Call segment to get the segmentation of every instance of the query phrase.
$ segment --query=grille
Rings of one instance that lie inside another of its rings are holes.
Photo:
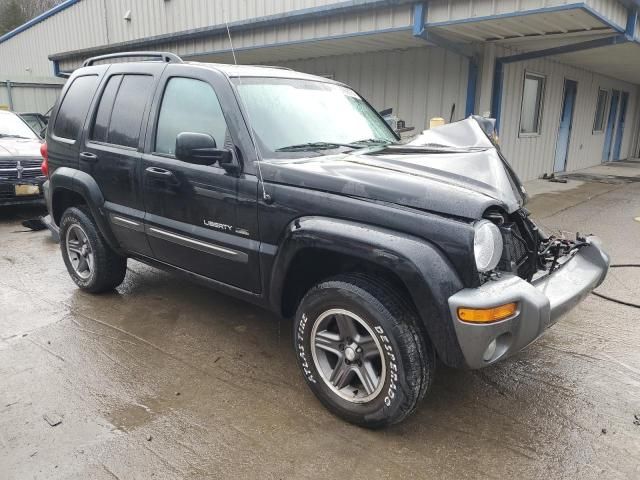
[[[41,175],[40,164],[40,160],[20,160],[20,172],[18,168],[18,160],[0,160],[0,179],[7,180],[30,179],[35,178]]]

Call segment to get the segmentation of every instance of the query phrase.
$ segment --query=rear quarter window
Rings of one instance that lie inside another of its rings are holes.
[[[97,84],[97,75],[78,76],[72,83],[66,93],[59,108],[53,131],[55,136],[71,140],[77,139],[86,117],[91,100]]]

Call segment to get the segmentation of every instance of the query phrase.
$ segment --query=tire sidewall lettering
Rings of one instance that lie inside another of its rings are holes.
[[[296,332],[296,343],[297,351],[300,361],[300,366],[307,381],[311,383],[317,383],[312,371],[308,358],[308,354],[306,351],[304,343],[305,336],[304,335],[308,321],[308,317],[306,313],[302,313],[300,322]]]
[[[398,380],[398,367],[396,357],[393,346],[391,343],[382,326],[374,326],[374,331],[378,334],[384,351],[387,358],[389,381],[389,385],[386,392],[385,391],[384,403],[386,407],[391,407],[394,401],[397,397],[396,393]]]

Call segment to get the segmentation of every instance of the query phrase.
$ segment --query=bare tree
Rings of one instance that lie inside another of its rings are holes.
[[[49,9],[62,2],[64,0],[0,0],[0,35],[12,30]]]

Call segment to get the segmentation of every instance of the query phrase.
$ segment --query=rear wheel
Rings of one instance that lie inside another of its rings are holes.
[[[343,275],[323,282],[312,289],[305,295],[296,313],[294,338],[298,361],[308,385],[323,404],[331,411],[347,421],[366,427],[377,428],[399,422],[414,411],[419,401],[425,394],[433,378],[436,357],[430,344],[418,328],[416,313],[397,291],[385,283],[369,277],[358,275]]]
[[[60,224],[60,242],[63,259],[70,275],[74,281],[81,289],[93,293],[98,293],[111,290],[122,283],[126,273],[126,258],[115,253],[103,239],[86,207],[81,206],[68,208],[63,214]]]

